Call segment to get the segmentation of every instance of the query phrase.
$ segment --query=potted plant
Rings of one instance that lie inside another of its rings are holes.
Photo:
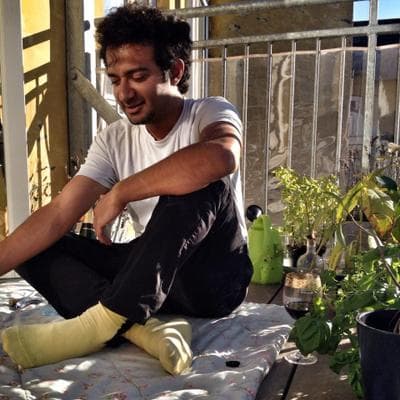
[[[317,243],[317,251],[320,255],[324,250],[325,245],[332,236],[335,226],[335,210],[338,201],[337,197],[340,193],[336,178],[332,175],[313,178],[298,174],[292,169],[285,167],[280,167],[273,172],[280,183],[281,188],[281,199],[284,206],[283,213],[283,223],[282,228],[283,234],[287,235],[293,258],[293,265],[296,266],[296,261],[300,255],[304,253],[306,249],[307,238],[312,237],[316,239]]]
[[[400,347],[400,336],[395,332],[389,332],[390,325],[395,325],[400,314],[392,310],[400,310],[400,197],[395,182],[389,178],[381,176],[382,169],[364,177],[343,196],[338,198],[338,204],[336,208],[336,244],[330,255],[330,269],[322,275],[324,287],[322,296],[316,299],[313,309],[308,315],[297,320],[291,335],[302,352],[306,354],[314,351],[331,356],[330,367],[337,373],[346,368],[351,386],[359,397],[382,400],[400,398],[400,392],[393,392],[400,389],[400,381],[398,374]],[[368,236],[369,249],[363,249],[359,243],[348,243],[343,233],[343,225],[349,217],[357,228]],[[337,281],[334,269],[340,259],[346,251],[352,254],[350,267],[341,283]],[[351,212],[357,207],[362,211],[369,223],[368,227],[359,223]],[[390,314],[391,323],[384,327],[382,314]],[[374,315],[373,310],[379,310],[379,318]],[[342,347],[343,339],[348,343],[347,347]],[[386,358],[382,355],[384,350],[388,351]],[[371,323],[376,324],[371,328],[367,326]],[[359,312],[369,311],[368,315]],[[378,382],[383,376],[383,383]],[[390,364],[389,360],[396,361]]]
[[[399,373],[400,365],[400,337],[397,326],[399,319],[399,310],[393,309],[380,309],[382,310],[369,311],[362,313],[357,317],[358,329],[358,337],[361,357],[360,361],[361,365],[363,387],[366,400],[376,399],[385,400],[400,398],[400,377]]]

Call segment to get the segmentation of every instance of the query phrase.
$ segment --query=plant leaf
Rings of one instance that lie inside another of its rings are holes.
[[[347,298],[343,300],[340,311],[345,314],[350,313],[354,311],[360,310],[370,305],[375,303],[374,295],[372,290],[366,290],[366,291],[354,293]]]
[[[378,188],[369,188],[363,192],[361,199],[361,206],[362,210],[380,238],[384,238],[390,231],[393,225],[395,216],[394,207],[394,203],[390,196]]]
[[[359,201],[359,199],[362,194],[362,192],[365,187],[363,181],[361,181],[351,188],[341,200],[338,205],[336,211],[336,222],[339,223],[343,221],[346,217],[348,213],[349,213],[355,208]]]
[[[337,241],[337,242],[331,251],[329,257],[328,262],[328,266],[329,270],[335,270],[339,266],[341,257],[345,248],[345,247],[341,241]]]

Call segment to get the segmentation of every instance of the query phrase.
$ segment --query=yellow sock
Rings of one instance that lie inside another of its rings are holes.
[[[2,333],[2,342],[4,351],[9,355],[14,362],[24,368],[28,368],[57,362],[62,360],[85,355],[100,350],[108,340],[112,338],[126,319],[98,303],[98,304],[90,308],[76,318],[44,324],[25,325],[15,326],[5,329]]]
[[[134,324],[129,330],[123,334],[124,337],[144,350],[154,357],[159,359],[161,364],[166,371],[173,375],[178,375],[185,369],[191,366],[192,360],[192,353],[190,347],[192,333],[190,324],[185,319],[177,319],[166,322],[162,322],[154,318],[150,318],[145,325]]]

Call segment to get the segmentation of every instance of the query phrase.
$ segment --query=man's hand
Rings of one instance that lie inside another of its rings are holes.
[[[114,220],[124,209],[126,204],[120,201],[117,194],[116,185],[113,189],[106,194],[101,196],[96,205],[94,209],[94,219],[93,223],[97,238],[100,242],[106,245],[111,245],[112,242],[105,232],[106,225]]]

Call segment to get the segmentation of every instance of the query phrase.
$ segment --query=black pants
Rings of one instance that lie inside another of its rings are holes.
[[[252,269],[247,253],[247,248],[240,235],[237,217],[228,182],[225,178],[201,190],[182,196],[161,196],[143,235],[129,243],[106,246],[97,241],[71,234],[64,237],[47,250],[17,268],[17,272],[44,296],[63,318],[75,317],[99,301],[108,308],[128,318],[129,323],[143,323],[152,315],[158,312],[174,313],[200,317],[220,317],[228,314],[243,301],[251,277]]]

